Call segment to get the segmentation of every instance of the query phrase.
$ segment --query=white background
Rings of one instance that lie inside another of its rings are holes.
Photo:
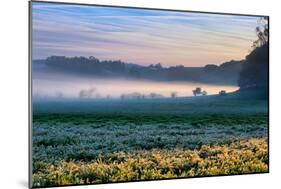
[[[281,89],[280,79],[281,63],[280,58],[281,54],[280,49],[281,24],[280,23],[281,13],[279,1],[275,0],[166,0],[67,0],[70,2],[75,2],[116,5],[161,8],[189,10],[219,12],[242,13],[268,15],[270,16],[270,117],[270,174],[202,178],[174,180],[115,184],[111,184],[77,187],[74,188],[90,188],[105,189],[114,188],[121,189],[132,188],[136,189],[147,188],[161,188],[165,189],[178,188],[176,189],[186,188],[207,189],[214,188],[218,189],[223,188],[276,188],[280,187],[281,177],[281,158],[280,154],[281,126],[280,99]],[[28,0],[2,0],[0,8],[0,78],[0,149],[0,188],[27,188],[28,178]]]

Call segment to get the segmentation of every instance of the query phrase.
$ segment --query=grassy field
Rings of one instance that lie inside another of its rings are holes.
[[[81,101],[35,102],[33,106],[34,111],[33,120],[33,186],[51,186],[75,184],[126,181],[136,180],[216,175],[268,172],[268,156],[267,151],[268,125],[267,102],[262,100],[252,100],[209,98],[182,98],[178,99],[132,100],[123,101],[119,100]]]

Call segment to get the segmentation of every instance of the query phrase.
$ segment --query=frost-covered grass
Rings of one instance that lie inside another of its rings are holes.
[[[176,99],[172,100],[158,99],[160,100],[129,101],[113,100],[105,101],[43,102],[34,104],[33,125],[33,186],[49,186],[73,184],[125,181],[144,179],[173,178],[180,177],[249,173],[267,171],[267,159],[268,109],[266,101],[256,100],[233,100],[229,99],[199,100]],[[193,156],[201,160],[193,165]],[[155,162],[156,155],[159,161]],[[206,154],[203,149],[207,149]]]
[[[214,145],[216,146],[203,145],[199,150],[186,150],[182,149],[166,150],[158,150],[127,152],[120,152],[98,157],[87,163],[80,161],[60,161],[54,164],[56,165],[41,163],[41,169],[33,175],[33,185],[37,187],[48,186],[55,186],[77,184],[104,183],[109,182],[159,179],[202,176],[221,175],[268,172],[268,151],[267,141],[263,139],[252,139],[247,141],[243,140],[226,145]]]
[[[156,149],[171,149],[178,148],[191,149],[198,148],[204,144],[216,144],[229,143],[236,139],[259,138],[267,136],[267,127],[266,120],[264,115],[256,116],[219,116],[182,116],[166,118],[162,117],[123,117],[115,118],[111,116],[98,117],[93,115],[89,116],[81,115],[52,115],[42,118],[38,118],[38,122],[36,117],[33,126],[33,161],[43,160],[50,162],[57,160],[76,160],[89,161],[101,154],[111,153],[119,151],[145,150]]]

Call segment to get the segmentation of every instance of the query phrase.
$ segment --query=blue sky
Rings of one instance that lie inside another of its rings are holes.
[[[52,55],[73,56],[94,56],[102,60],[118,60],[145,65],[154,64],[159,62],[165,66],[181,65],[190,66],[202,66],[208,64],[219,64],[233,59],[238,60],[243,59],[249,52],[252,42],[256,39],[255,30],[259,17],[225,15],[151,10],[120,8],[89,6],[45,3],[37,2],[32,2],[33,34],[33,59],[38,59],[45,58]]]

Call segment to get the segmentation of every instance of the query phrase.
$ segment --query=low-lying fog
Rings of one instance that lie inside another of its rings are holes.
[[[38,98],[58,97],[61,98],[111,98],[145,98],[168,97],[174,97],[193,96],[193,90],[197,87],[201,87],[202,91],[206,91],[208,95],[214,94],[218,94],[219,91],[224,90],[228,92],[236,91],[239,87],[233,86],[213,85],[188,82],[162,82],[142,80],[117,79],[109,78],[110,79],[80,77],[67,74],[48,72],[41,72],[37,70],[33,70],[32,78],[33,86],[33,97]]]

